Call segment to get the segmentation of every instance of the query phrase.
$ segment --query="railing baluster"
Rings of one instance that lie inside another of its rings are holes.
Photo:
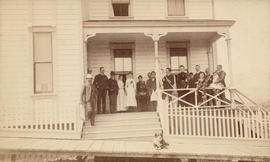
[[[205,136],[205,120],[204,113],[204,109],[200,109],[201,113],[201,126],[202,130],[201,128],[202,132],[202,136]]]
[[[223,137],[226,137],[226,120],[225,111],[226,110],[222,109],[222,121],[223,133]]]
[[[210,137],[213,136],[213,119],[212,110],[210,107],[209,112],[209,118],[210,120],[209,131],[210,129],[209,134]]]
[[[178,107],[179,111],[179,125],[180,123],[179,130],[179,134],[181,135],[185,135],[183,133],[183,129],[182,118],[183,114],[181,113],[183,113],[181,107]]]
[[[248,132],[247,131],[248,137],[249,138],[251,138],[251,120],[252,120],[250,116],[250,112],[251,111],[247,110],[247,123],[248,121],[247,126],[248,126],[247,130]]]
[[[257,109],[256,114],[256,126],[257,138],[260,138],[259,123],[259,112]]]
[[[217,112],[219,113],[217,113],[218,119],[218,125],[219,137],[223,136],[222,135],[221,122],[222,118],[221,120],[221,111],[219,108]]]
[[[192,117],[193,120],[192,124],[193,132],[193,136],[196,136],[196,129],[195,116],[195,108],[192,108],[192,114],[193,112]]]
[[[190,108],[187,108],[187,112],[189,112],[187,114],[188,118],[187,116],[188,120],[188,135],[191,136],[192,135],[191,131],[192,133],[191,128],[191,112]]]
[[[183,114],[184,124],[183,129],[184,127],[183,135],[187,135],[187,130],[186,117],[186,111],[184,107],[183,110]]]
[[[240,136],[238,137],[243,138],[243,134],[242,123],[242,112],[243,111],[239,110],[239,122]]]
[[[206,136],[209,137],[209,109],[206,109],[205,119],[206,121],[206,127],[205,125],[206,131]]]
[[[174,110],[176,111],[174,121],[175,119],[175,128],[176,126],[175,130],[176,132],[175,131],[176,135],[179,135],[179,130],[181,127],[179,125],[179,120],[178,120],[180,115],[179,111],[180,110],[178,108]]]
[[[214,113],[214,119],[213,117],[214,121],[214,127],[215,137],[219,137],[217,135],[218,130],[216,129],[218,129],[217,122],[217,118],[216,109],[215,108],[213,109]]]

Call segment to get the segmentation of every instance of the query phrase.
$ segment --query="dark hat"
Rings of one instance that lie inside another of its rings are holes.
[[[112,71],[111,70],[110,75],[115,75],[115,73],[116,72]]]

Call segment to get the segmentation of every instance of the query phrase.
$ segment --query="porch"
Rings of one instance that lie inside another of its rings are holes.
[[[265,162],[270,160],[269,141],[260,141],[238,140],[222,139],[224,140],[193,138],[184,137],[180,139],[178,138],[165,137],[166,141],[170,143],[169,149],[159,150],[154,150],[152,142],[124,141],[96,140],[67,140],[45,139],[9,138],[0,138],[0,160],[7,162],[12,161],[26,162],[31,161],[35,162],[46,161],[58,162],[61,161],[76,161],[76,156],[87,157],[88,162],[96,161],[103,157],[122,158],[143,159],[154,159],[162,161],[162,159],[170,159],[170,161],[179,162],[187,162],[191,160],[199,162],[224,161],[228,162],[245,161],[258,161]]]

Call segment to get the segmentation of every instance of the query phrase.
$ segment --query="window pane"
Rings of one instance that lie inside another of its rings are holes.
[[[114,17],[115,16],[128,16],[129,4],[113,4]]]
[[[124,67],[123,58],[115,58],[115,71],[124,71]]]
[[[184,3],[185,0],[170,0],[166,1],[169,3],[167,3],[168,7],[168,16],[184,16],[185,14],[185,3],[184,5],[185,1]]]
[[[171,69],[174,70],[178,69],[179,65],[178,63],[179,59],[178,61],[178,56],[171,56]]]
[[[35,65],[35,92],[40,93],[48,92],[52,92],[53,90],[53,68],[52,63],[38,63],[36,64]]]
[[[124,71],[132,71],[132,59],[130,58],[124,58]]]
[[[51,62],[52,60],[52,44],[51,33],[34,33],[34,61],[37,62]]]
[[[182,65],[184,65],[186,69],[187,67],[187,56],[180,56],[178,57],[179,61],[179,66]]]

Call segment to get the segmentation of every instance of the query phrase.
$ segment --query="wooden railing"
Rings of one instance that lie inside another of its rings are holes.
[[[32,103],[20,102],[22,103],[10,103],[0,104],[0,136],[19,137],[30,137],[53,138],[69,138],[76,139],[80,138],[81,134],[82,126],[82,113],[79,107],[79,104],[75,105],[71,110],[64,110],[64,108],[59,108],[56,101],[48,100],[36,102],[34,104]]]
[[[195,89],[178,89],[164,90],[160,93],[167,95],[163,102],[164,114],[162,122],[163,129],[167,135],[174,136],[185,136],[229,138],[256,139],[270,139],[270,114],[269,110],[264,109],[235,89],[230,89],[228,88],[221,92],[214,94],[208,90],[203,100],[197,96],[202,91]],[[180,96],[175,96],[175,91],[186,91]],[[195,94],[186,98],[190,94]],[[219,96],[223,94],[225,98]]]

